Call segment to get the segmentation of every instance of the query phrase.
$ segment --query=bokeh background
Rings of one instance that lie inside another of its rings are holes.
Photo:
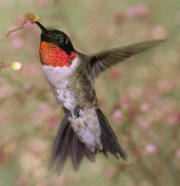
[[[128,186],[179,186],[180,182],[180,82],[180,5],[179,0],[122,0],[44,0],[0,0],[0,37],[4,36],[9,30],[20,25],[23,21],[25,13],[32,12],[40,16],[41,21],[44,25],[62,30],[69,34],[76,49],[89,54],[113,47],[156,38],[168,38],[168,42],[160,45],[156,48],[127,60],[99,76],[96,81],[96,87],[100,107],[104,112],[116,133],[120,142],[128,154],[128,161],[117,160],[110,155],[108,159],[99,154],[94,164],[84,160],[78,173],[73,171],[70,159],[66,165],[63,174],[59,177],[56,170],[48,171],[48,165],[52,144],[63,115],[62,110],[58,107],[42,71],[39,59],[39,46],[40,30],[34,25],[26,24],[23,30],[13,33],[9,37],[0,41],[0,59],[1,63],[0,74],[0,185],[5,186],[64,186],[95,185],[111,186],[115,185]],[[18,71],[2,67],[2,62],[7,65],[18,60],[22,65],[22,69]]]

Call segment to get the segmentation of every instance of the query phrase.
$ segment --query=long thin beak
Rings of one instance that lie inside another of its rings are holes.
[[[42,33],[48,33],[47,29],[38,21],[35,21],[35,22],[39,27],[41,29]]]

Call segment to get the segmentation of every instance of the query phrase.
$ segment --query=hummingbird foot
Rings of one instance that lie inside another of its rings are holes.
[[[82,107],[78,106],[74,109],[74,119],[76,119],[80,116],[80,112],[81,108]]]
[[[80,117],[80,112],[81,108],[82,107],[79,106],[75,107],[75,108],[73,112],[73,115],[67,108],[63,107],[63,108],[65,115],[69,118],[70,117],[74,119],[76,119]]]
[[[63,110],[65,114],[68,118],[71,117],[72,119],[72,114],[71,113],[67,108],[63,107]]]

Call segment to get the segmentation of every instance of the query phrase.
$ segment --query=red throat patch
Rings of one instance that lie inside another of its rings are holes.
[[[49,42],[42,41],[40,45],[40,59],[41,63],[45,65],[49,65],[54,67],[58,66],[61,67],[66,66],[70,66],[72,62],[72,60],[76,57],[76,53],[72,51],[70,55],[69,55],[64,51],[59,48],[59,47],[52,43],[47,43]]]

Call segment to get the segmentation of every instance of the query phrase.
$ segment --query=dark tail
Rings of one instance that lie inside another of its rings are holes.
[[[112,129],[109,123],[104,115],[101,111],[100,109],[96,109],[96,111],[100,125],[101,129],[101,140],[103,147],[102,153],[103,152],[105,156],[107,156],[107,152],[109,152],[115,156],[117,158],[119,158],[119,156],[126,160],[127,158],[127,156],[125,152],[120,145],[117,138]]]
[[[73,166],[75,170],[79,170],[80,164],[84,156],[86,156],[90,161],[94,162],[95,160],[96,150],[95,152],[91,152],[85,145],[85,144],[81,142],[76,134],[71,127],[70,123],[67,116],[65,116],[61,123],[60,127],[58,132],[54,143],[53,150],[51,158],[50,167],[52,167],[56,159],[59,158],[59,173],[61,173],[63,169],[65,163],[68,157],[70,156],[72,161]],[[108,122],[103,114],[100,110],[101,109],[96,109],[96,111],[99,121],[101,128],[101,140],[103,147],[103,151],[102,149],[103,154],[107,157],[107,152],[109,152],[115,156],[116,158],[120,157],[117,155],[119,155],[124,159],[126,159],[126,155],[125,153],[119,144],[117,138],[114,133]]]

